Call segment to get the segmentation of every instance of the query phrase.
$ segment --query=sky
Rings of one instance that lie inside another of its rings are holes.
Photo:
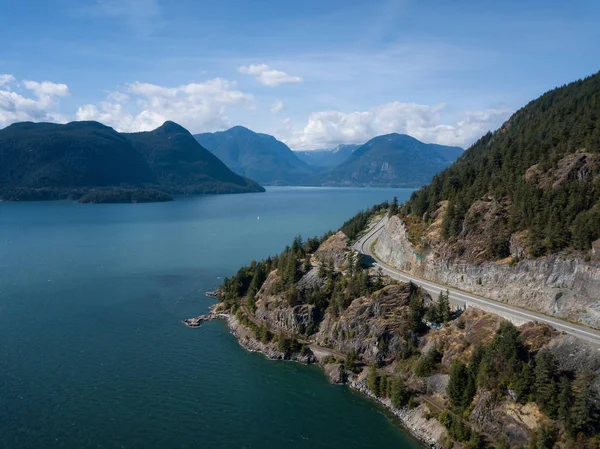
[[[499,127],[512,113],[547,90],[600,71],[600,1],[557,1],[377,0],[89,0],[0,0],[0,128],[19,121],[50,121],[97,120],[122,132],[147,131],[171,119],[195,133],[223,130],[237,124],[272,135],[298,150],[329,148],[342,143],[363,143],[377,135],[395,132],[408,134],[425,142],[467,147],[482,135]]]

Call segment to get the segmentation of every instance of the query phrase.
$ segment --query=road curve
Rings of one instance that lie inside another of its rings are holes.
[[[549,324],[557,330],[573,335],[592,345],[600,350],[600,331],[528,310],[452,288],[409,274],[385,263],[372,250],[372,245],[379,236],[387,222],[389,217],[385,216],[375,224],[353,245],[353,249],[374,259],[376,265],[382,269],[383,273],[397,280],[405,282],[410,281],[426,290],[435,298],[442,291],[448,290],[451,304],[461,307],[474,307],[500,315],[518,325],[533,321]]]

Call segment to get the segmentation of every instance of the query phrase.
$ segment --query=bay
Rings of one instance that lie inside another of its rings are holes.
[[[346,387],[330,385],[318,367],[269,360],[243,350],[222,321],[209,322],[197,329],[188,329],[180,320],[206,312],[212,300],[203,293],[217,287],[222,277],[231,275],[243,264],[277,253],[299,233],[308,238],[336,228],[359,210],[396,196],[402,201],[410,196],[411,189],[270,188],[261,194],[184,197],[170,203],[140,204],[84,205],[68,202],[0,203],[0,447],[8,449],[33,448],[410,448],[419,447],[382,408]]]

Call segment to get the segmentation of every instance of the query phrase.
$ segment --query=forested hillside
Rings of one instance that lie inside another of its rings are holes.
[[[431,184],[416,192],[401,210],[402,214],[423,217],[427,223],[439,208],[441,200],[447,200],[442,234],[446,240],[451,241],[465,236],[465,223],[477,214],[477,202],[483,201],[494,208],[494,218],[489,221],[489,257],[500,258],[508,256],[511,236],[521,232],[529,255],[535,257],[570,247],[583,250],[589,249],[593,241],[600,238],[600,72],[589,77],[547,92],[518,111],[497,131],[485,135],[464,153],[458,161],[434,178]]]
[[[213,155],[199,144],[187,130],[172,122],[168,122],[154,131],[130,134],[123,134],[97,122],[74,122],[63,125],[59,124],[26,122],[13,124],[0,131],[0,199],[11,200],[40,200],[70,198],[80,198],[91,190],[96,189],[93,195],[86,197],[86,201],[151,201],[169,199],[164,193],[236,193],[265,190],[253,181],[235,174]]]
[[[600,360],[596,350],[570,336],[562,335],[545,324],[530,322],[518,328],[498,316],[474,308],[451,310],[448,294],[441,292],[436,299],[414,284],[397,283],[377,270],[361,264],[361,259],[347,246],[371,219],[387,212],[389,204],[381,204],[360,213],[345,223],[338,233],[303,241],[299,236],[279,255],[241,268],[234,276],[225,279],[219,290],[219,311],[230,314],[230,324],[243,345],[282,358],[320,362],[333,383],[347,383],[377,399],[400,417],[421,416],[416,422],[417,430],[425,427],[439,439],[427,442],[437,447],[488,448],[569,448],[598,449],[598,429]],[[319,359],[313,349],[333,355]],[[237,322],[248,330],[240,332]]]
[[[314,173],[314,169],[299,158],[287,145],[270,135],[255,132],[241,126],[235,126],[225,131],[219,132],[198,134],[194,136],[199,143],[210,151],[221,160],[232,170],[240,175],[248,177],[266,185],[305,185],[310,183],[310,178]]]
[[[407,135],[394,133],[375,137],[357,149],[341,164],[322,175],[319,182],[323,185],[344,186],[401,187],[417,187],[428,183],[434,175],[447,167],[463,153],[462,148],[431,144],[427,144]]]

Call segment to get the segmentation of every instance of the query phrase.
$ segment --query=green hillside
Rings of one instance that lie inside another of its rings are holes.
[[[430,181],[434,175],[447,167],[462,154],[463,150],[457,147],[452,147],[433,144],[426,144],[409,136],[395,133],[376,137],[357,149],[340,165],[325,173],[319,181],[324,185],[392,186],[401,187],[411,187],[424,185]]]
[[[443,236],[450,241],[461,238],[469,209],[479,200],[494,201],[498,209],[490,235],[493,255],[497,258],[507,256],[509,249],[509,239],[513,234],[524,231],[529,256],[537,256],[571,246],[577,249],[588,249],[600,233],[600,72],[589,77],[547,92],[518,111],[497,131],[485,135],[464,153],[456,163],[434,178],[431,184],[415,193],[403,208],[402,213],[426,217],[438,209],[440,201],[449,200],[443,226]]]
[[[315,170],[296,155],[287,145],[270,135],[255,132],[241,126],[236,126],[225,131],[212,133],[198,134],[194,136],[200,144],[210,151],[225,163],[232,171],[266,185],[301,185],[307,183]]]
[[[152,200],[165,197],[154,190],[171,193],[235,193],[264,191],[259,185],[232,172],[212,154],[197,143],[191,134],[180,126],[170,122],[151,132],[128,134],[122,134],[97,122],[74,122],[63,125],[58,124],[25,122],[13,124],[0,131],[0,198],[8,200],[36,200],[70,198],[80,198],[92,189],[103,189],[91,197],[126,201],[128,198],[137,201]],[[130,189],[116,193],[115,189]],[[137,194],[131,188],[141,189]]]

